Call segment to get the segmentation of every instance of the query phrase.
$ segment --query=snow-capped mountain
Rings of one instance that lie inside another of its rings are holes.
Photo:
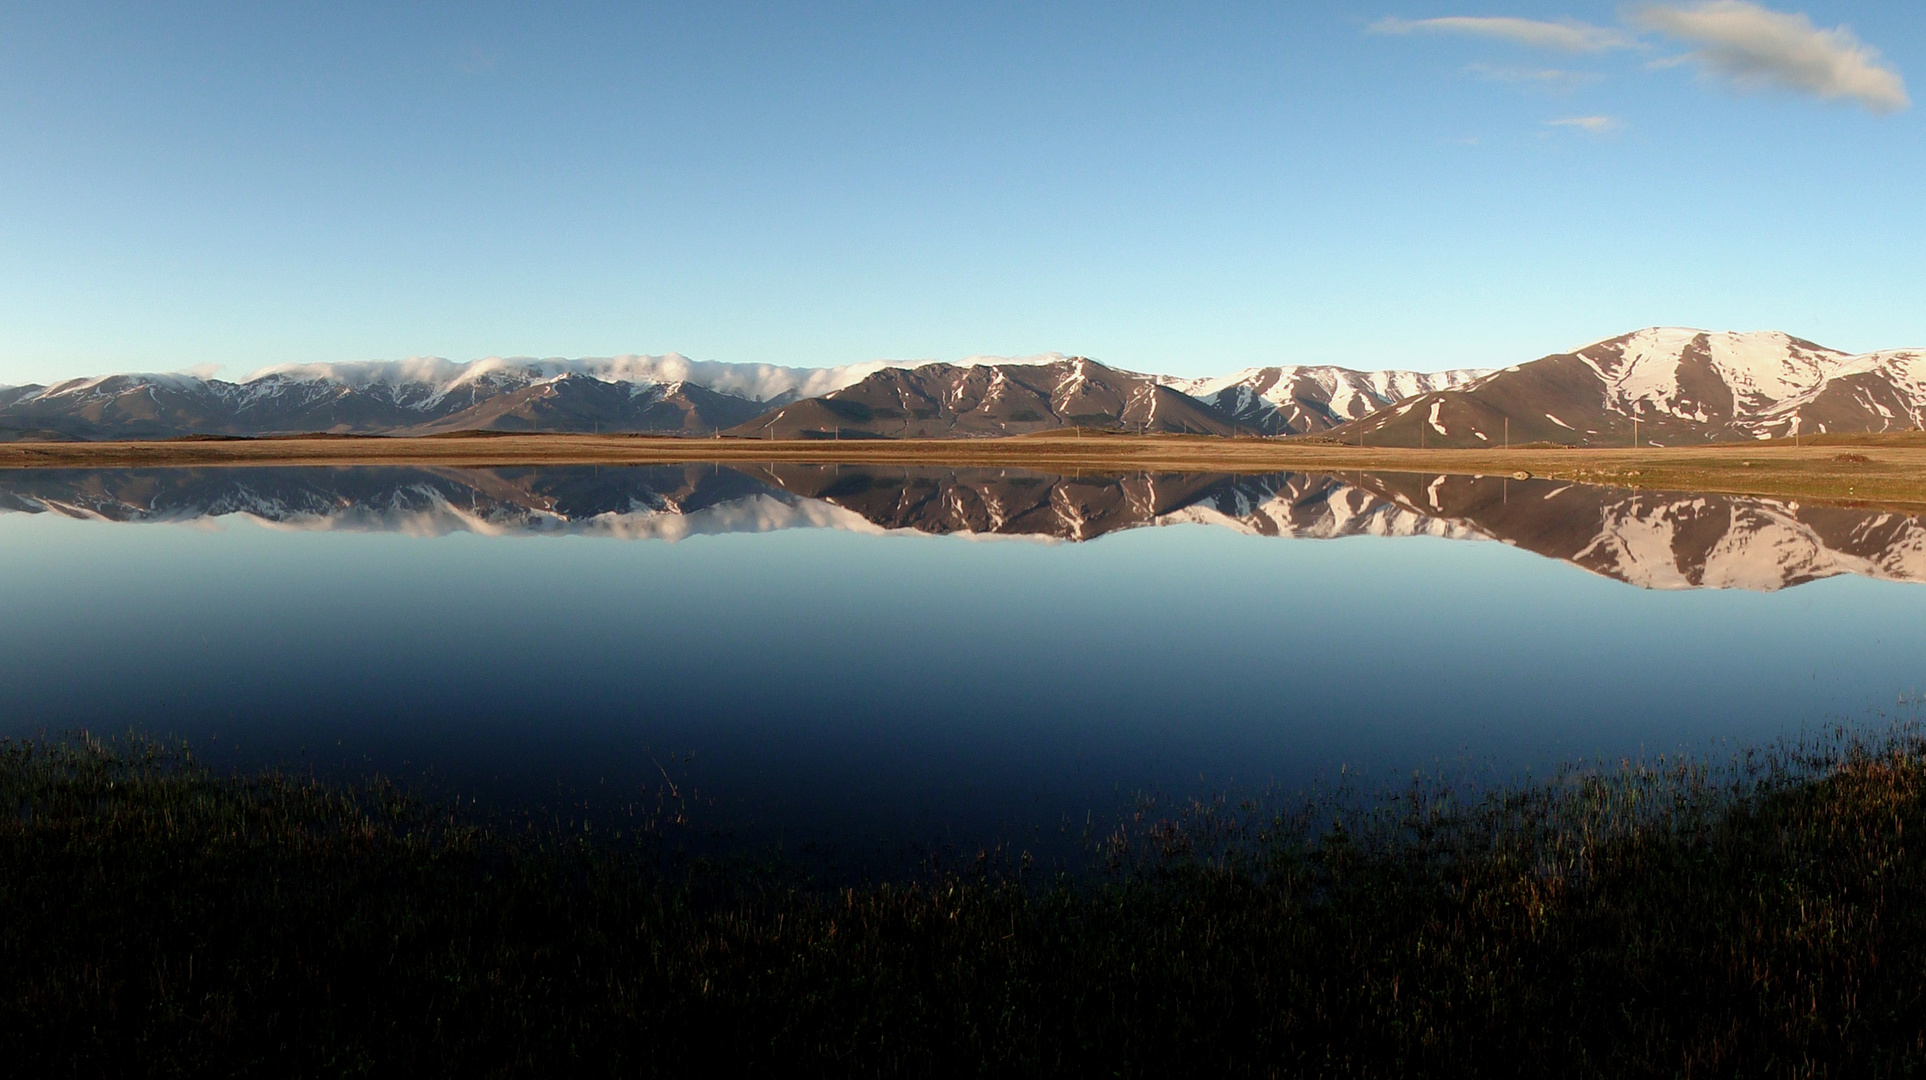
[[[980,362],[966,365],[940,364],[884,369],[840,390],[784,406],[735,429],[737,435],[779,438],[870,437],[967,437],[1009,435],[1075,427],[1228,435],[1252,430],[1156,377],[1115,369],[1084,357],[1043,358],[1036,362]]]
[[[1926,583],[1926,518],[1892,511],[1743,496],[1669,493],[1547,481],[1431,474],[1170,474],[1060,475],[1017,469],[917,467],[889,468],[772,463],[737,469],[708,466],[553,467],[540,469],[312,468],[61,470],[12,470],[0,476],[0,510],[120,522],[180,522],[233,517],[280,529],[399,532],[423,537],[461,531],[489,535],[572,535],[675,540],[695,535],[811,528],[1081,542],[1137,528],[1203,525],[1263,536],[1322,539],[1362,536],[1495,540],[1643,588],[1775,590],[1841,574]]]
[[[1427,373],[1391,371],[1364,372],[1329,366],[1272,366],[1246,369],[1227,376],[1196,379],[1161,377],[1161,382],[1213,406],[1233,420],[1270,435],[1319,433],[1415,395],[1454,388],[1490,373],[1485,369],[1469,369]]]
[[[1686,328],[1650,328],[1494,372],[1454,388],[1423,393],[1334,430],[1333,437],[1379,445],[1483,447],[1541,441],[1573,445],[1630,445],[1636,419],[1640,444],[1675,445],[1832,432],[1877,432],[1917,428],[1926,416],[1926,350],[1894,350],[1854,356],[1778,332],[1710,332]]]

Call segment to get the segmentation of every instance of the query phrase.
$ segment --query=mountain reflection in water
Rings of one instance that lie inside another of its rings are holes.
[[[238,514],[278,528],[406,533],[573,534],[648,540],[804,528],[1087,541],[1125,529],[1193,523],[1276,537],[1420,536],[1496,540],[1644,588],[1775,590],[1843,573],[1896,581],[1926,582],[1926,518],[1895,512],[1738,495],[1657,492],[1530,479],[1391,473],[1229,475],[1188,473],[1050,474],[1019,469],[777,464],[760,465],[586,466],[473,469],[402,467],[48,470],[0,470],[0,512],[46,513],[117,522],[186,522]]]

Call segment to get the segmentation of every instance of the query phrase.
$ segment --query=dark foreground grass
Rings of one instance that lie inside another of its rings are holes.
[[[148,744],[81,741],[0,744],[0,1057],[10,1075],[718,1073],[736,1065],[788,1072],[1319,1075],[1912,1076],[1926,1059],[1926,749],[1911,735],[1754,755],[1719,771],[1688,764],[1580,773],[1463,802],[1427,787],[1344,812],[1330,799],[1285,812],[1219,804],[1142,817],[1104,845],[1102,871],[1074,880],[1031,880],[1023,870],[931,872],[915,883],[828,890],[773,868],[676,859],[654,833],[605,837],[476,824],[377,783],[345,789],[282,776],[222,777]]]

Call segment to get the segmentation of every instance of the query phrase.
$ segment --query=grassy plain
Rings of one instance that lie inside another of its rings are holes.
[[[1782,440],[1672,448],[1565,448],[1540,445],[1507,449],[1441,450],[1360,447],[1307,438],[1271,439],[1081,432],[992,439],[950,440],[761,440],[542,434],[477,435],[403,438],[333,436],[145,442],[0,442],[0,468],[407,464],[474,466],[792,461],[1031,468],[1059,472],[1138,470],[1183,472],[1386,471],[1492,475],[1526,472],[1535,476],[1669,490],[1712,491],[1914,508],[1926,506],[1926,433],[1815,436],[1795,444]]]
[[[682,858],[656,816],[627,833],[482,821],[376,782],[340,788],[286,775],[220,776],[148,743],[0,742],[0,1053],[16,1075],[637,1075],[779,1071],[787,1075],[1670,1076],[1905,1076],[1926,1065],[1926,742],[1899,729],[1867,743],[1846,736],[1746,756],[1719,770],[1684,762],[1570,772],[1545,782],[1474,794],[1421,786],[1374,801],[1150,807],[1093,850],[1094,871],[1076,879],[987,862],[859,887],[822,887],[778,864]]]

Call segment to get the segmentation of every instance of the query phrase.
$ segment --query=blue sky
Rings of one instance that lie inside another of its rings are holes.
[[[219,364],[230,378],[270,364],[407,357],[681,352],[700,359],[801,364],[1067,351],[1142,370],[1198,375],[1275,362],[1423,368],[1511,363],[1647,324],[1784,330],[1849,350],[1926,344],[1926,141],[1914,97],[1926,92],[1926,17],[1916,3],[1721,3],[1648,6],[1596,3],[745,5],[32,4],[0,3],[0,383]]]

